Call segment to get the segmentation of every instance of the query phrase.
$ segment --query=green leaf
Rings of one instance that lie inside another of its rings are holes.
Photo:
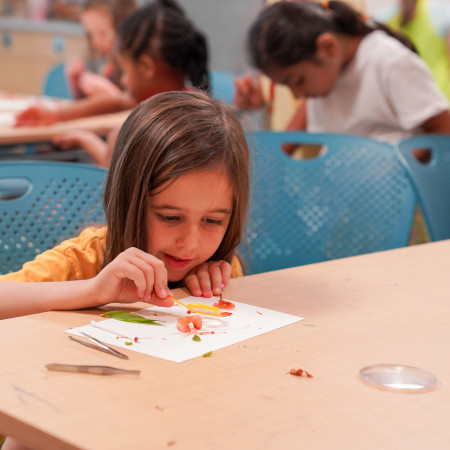
[[[150,325],[165,326],[161,323],[156,322],[164,322],[159,320],[153,319],[148,319],[144,317],[134,314],[129,313],[124,311],[112,311],[101,314],[102,317],[107,316],[112,318],[118,320],[126,322],[137,323],[148,324]]]
[[[192,340],[197,342],[201,341],[201,338],[197,335],[195,335],[192,339]]]
[[[212,351],[211,351],[209,352],[208,352],[202,355],[204,357],[210,357],[212,355]]]
[[[132,345],[132,342],[130,341],[125,341],[125,343],[124,341],[125,345]]]

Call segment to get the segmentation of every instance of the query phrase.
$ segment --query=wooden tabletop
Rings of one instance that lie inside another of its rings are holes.
[[[450,444],[450,325],[450,240],[235,279],[230,282],[224,294],[227,298],[305,317],[305,320],[216,351],[208,358],[199,357],[179,364],[126,350],[130,358],[127,362],[69,341],[65,329],[86,324],[99,316],[101,309],[48,313],[1,321],[0,330],[0,434],[7,434],[36,449],[142,449],[171,447],[181,449],[283,449],[294,448],[323,449],[445,449]],[[434,373],[440,380],[435,390],[419,393],[404,393],[373,388],[358,378],[361,367],[377,363],[389,363],[416,366]],[[104,376],[46,371],[45,365],[51,362],[110,365],[142,371],[140,376]],[[288,375],[290,368],[301,368],[311,372],[313,379]],[[131,310],[144,306],[137,304],[127,307]]]
[[[121,126],[130,112],[130,111],[121,112],[101,115],[57,123],[47,126],[26,127],[0,126],[0,145],[18,144],[27,143],[43,142],[51,140],[55,136],[67,131],[84,130],[91,131],[101,136],[105,136],[111,129]]]

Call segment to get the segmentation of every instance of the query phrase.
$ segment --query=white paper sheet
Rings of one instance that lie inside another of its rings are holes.
[[[151,319],[161,320],[164,326],[158,326],[124,322],[113,319],[95,321],[90,325],[69,329],[65,332],[82,336],[77,330],[83,331],[102,341],[115,346],[176,362],[182,362],[239,342],[299,321],[304,318],[233,301],[236,308],[223,311],[233,312],[229,317],[215,317],[202,315],[203,325],[201,330],[194,330],[189,333],[183,333],[177,330],[177,320],[188,315],[185,308],[176,304],[172,308],[151,307],[133,313]],[[207,299],[203,298],[190,297],[182,299],[184,303],[202,303],[211,305],[219,300],[215,298]],[[200,336],[201,341],[197,342],[192,339],[196,335]],[[125,342],[132,342],[132,345],[126,345]]]

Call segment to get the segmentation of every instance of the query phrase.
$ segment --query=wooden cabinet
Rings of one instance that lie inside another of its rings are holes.
[[[26,19],[0,18],[0,31],[1,35],[0,50],[0,89],[28,94],[40,94],[48,70],[54,65],[65,61],[72,56],[78,55],[85,57],[87,53],[87,42],[82,27],[77,23],[49,21],[37,22]]]

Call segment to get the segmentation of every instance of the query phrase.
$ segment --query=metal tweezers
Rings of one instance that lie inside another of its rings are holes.
[[[69,334],[69,338],[81,344],[94,349],[110,354],[123,359],[129,359],[128,356],[116,350],[103,342],[88,334],[79,330],[76,330],[90,340],[98,344],[98,345],[79,339]]]
[[[101,375],[127,374],[132,375],[140,375],[140,370],[129,370],[123,369],[107,366],[83,365],[62,364],[58,363],[51,363],[46,365],[46,368],[51,371],[73,372],[78,373],[84,373]]]

